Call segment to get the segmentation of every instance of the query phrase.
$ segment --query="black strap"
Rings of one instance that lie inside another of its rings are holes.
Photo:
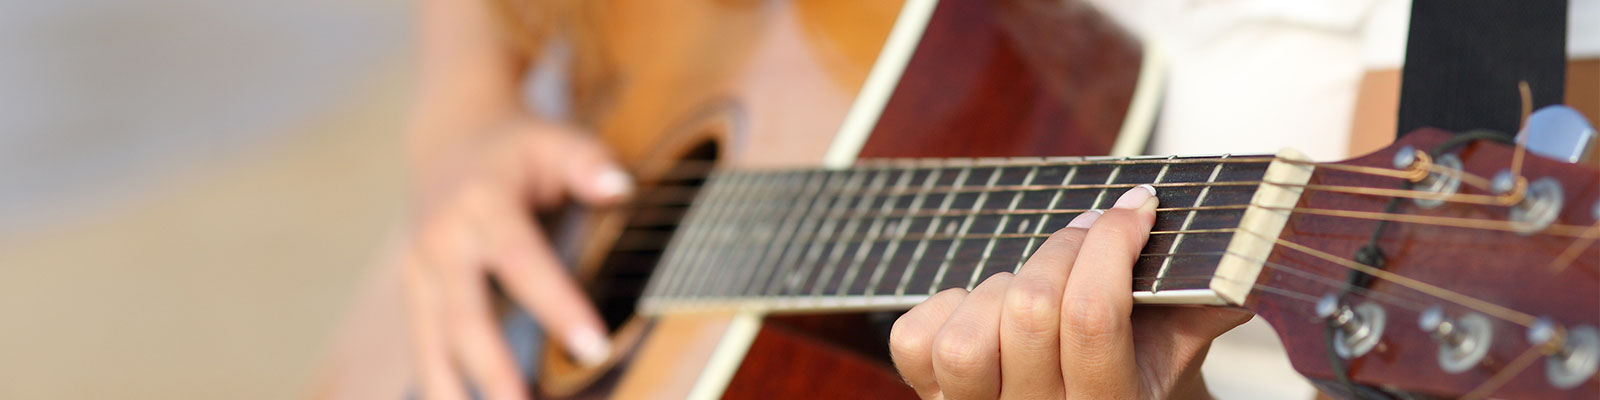
[[[1486,129],[1510,133],[1520,129],[1522,104],[1517,83],[1524,80],[1530,85],[1533,109],[1562,102],[1566,67],[1565,47],[1568,0],[1413,0],[1402,82],[1397,132],[1401,135],[1421,127],[1430,126],[1458,132],[1476,129]]]

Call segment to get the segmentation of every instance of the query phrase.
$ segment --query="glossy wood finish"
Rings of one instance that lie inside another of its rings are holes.
[[[901,80],[860,155],[864,157],[1041,156],[1107,155],[1116,138],[1137,81],[1142,54],[1133,39],[1085,3],[1043,0],[941,0]]]
[[[708,132],[715,134],[730,166],[811,165],[826,148],[872,65],[900,7],[899,0],[866,1],[838,0],[814,1],[654,1],[614,0],[569,3],[570,23],[566,24],[573,50],[573,81],[574,113],[579,122],[599,133],[621,159],[635,161],[671,159],[659,151],[675,138]]]
[[[869,398],[876,399],[917,399],[915,392],[903,382],[893,367],[883,343],[887,335],[865,314],[821,315],[769,317],[723,397],[737,399],[805,398],[820,399]]]
[[[1600,248],[1592,245],[1569,267],[1557,273],[1548,268],[1552,259],[1569,247],[1576,238],[1538,233],[1527,236],[1509,232],[1393,222],[1379,237],[1388,271],[1529,314],[1548,316],[1567,327],[1600,325]],[[1451,317],[1469,309],[1379,278],[1370,286],[1376,294],[1356,291],[1349,299],[1382,303],[1389,316],[1382,340],[1373,352],[1348,362],[1350,376],[1358,382],[1453,398],[1472,391],[1529,348],[1523,327],[1494,317],[1493,344],[1485,364],[1459,374],[1445,373],[1436,362],[1436,341],[1418,328],[1417,317],[1423,308],[1440,303]],[[1284,266],[1266,268],[1257,283],[1272,288],[1252,294],[1248,307],[1269,321],[1284,341],[1296,370],[1314,379],[1333,380],[1323,334],[1325,324],[1314,315],[1312,300],[1337,289],[1328,282],[1344,282],[1347,269],[1279,244],[1269,262]],[[1548,177],[1560,181],[1566,204],[1556,223],[1583,227],[1596,226],[1591,208],[1600,198],[1600,172],[1590,166],[1566,164],[1529,156],[1523,170],[1530,181]],[[1280,238],[1349,259],[1375,230],[1376,221],[1299,213],[1293,216]],[[1537,362],[1492,394],[1499,398],[1594,398],[1600,394],[1600,380],[1593,379],[1572,390],[1558,390],[1546,382],[1543,359]],[[1388,200],[1383,197],[1311,190],[1303,196],[1297,208],[1382,212]],[[1455,151],[1464,162],[1466,171],[1489,177],[1510,165],[1512,149],[1498,144],[1477,142]],[[1395,213],[1505,221],[1508,215],[1507,207],[1453,204],[1426,210],[1404,200]],[[1399,180],[1323,169],[1313,176],[1311,184],[1398,188]],[[1451,135],[1434,129],[1409,133],[1401,142],[1427,150]],[[1341,164],[1390,168],[1396,145]],[[1463,185],[1462,193],[1484,193]]]

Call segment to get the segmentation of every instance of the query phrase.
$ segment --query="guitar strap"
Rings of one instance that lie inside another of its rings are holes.
[[[1563,102],[1566,67],[1565,49],[1568,0],[1413,0],[1403,68],[1397,131],[1399,136],[1427,125],[1458,133],[1476,129],[1489,129],[1510,135],[1520,130],[1523,104],[1518,82],[1528,82],[1533,110]]]

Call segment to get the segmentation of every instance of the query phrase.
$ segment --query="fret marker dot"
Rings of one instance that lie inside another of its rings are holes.
[[[1029,225],[1030,227],[1031,220],[1027,219],[1021,219],[1018,225],[1018,233],[1026,233],[1028,230]]]

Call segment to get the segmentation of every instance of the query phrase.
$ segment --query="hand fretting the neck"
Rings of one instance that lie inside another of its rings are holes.
[[[1016,270],[1047,237],[1083,211],[1108,208],[1121,191],[1144,183],[1156,186],[1161,203],[1150,239],[1134,267],[1132,292],[1139,303],[1194,304],[1238,304],[1251,288],[1260,265],[1255,235],[1234,235],[1241,228],[1274,238],[1283,225],[1267,210],[1252,206],[1252,198],[1267,195],[1275,203],[1295,201],[1286,188],[1259,185],[1266,175],[1295,180],[1309,175],[1310,166],[1277,162],[1270,156],[1222,156],[1212,157],[904,160],[869,160],[844,170],[720,171],[713,173],[671,242],[646,291],[641,308],[650,314],[685,308],[735,308],[768,310],[891,309],[910,307],[941,289],[973,286],[991,274]]]

